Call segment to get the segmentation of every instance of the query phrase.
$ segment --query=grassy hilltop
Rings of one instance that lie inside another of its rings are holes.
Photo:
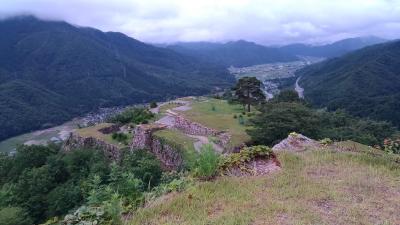
[[[400,217],[398,213],[400,206],[399,178],[400,174],[399,166],[390,159],[384,156],[373,156],[367,153],[371,151],[367,146],[357,145],[358,153],[352,152],[336,152],[324,149],[299,153],[283,152],[277,155],[282,164],[282,170],[269,176],[261,177],[220,177],[212,181],[198,182],[182,193],[171,193],[152,206],[139,209],[132,220],[127,224],[191,224],[230,224],[234,225],[245,224],[391,224],[398,224]]]

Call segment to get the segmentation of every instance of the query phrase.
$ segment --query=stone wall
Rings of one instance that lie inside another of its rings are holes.
[[[220,132],[214,129],[210,128],[207,127],[199,123],[191,121],[179,115],[175,115],[174,127],[178,129],[187,134],[205,136],[215,136],[219,134]]]
[[[152,153],[162,162],[166,169],[178,169],[182,165],[183,161],[182,157],[178,150],[156,139],[153,135],[154,132],[158,130],[164,129],[167,127],[164,125],[153,124],[149,125],[139,125],[135,128],[134,132],[135,132],[134,138],[132,142],[131,149],[133,151],[136,149],[148,149]]]
[[[152,142],[151,147],[149,150],[162,162],[167,169],[171,170],[175,170],[179,169],[182,165],[183,163],[183,159],[181,154],[175,149],[170,146],[170,145],[163,143],[159,140],[154,138]]]
[[[71,133],[67,140],[63,143],[62,149],[67,152],[72,151],[76,149],[97,149],[103,151],[104,155],[107,157],[111,160],[115,161],[119,161],[121,156],[121,153],[120,148],[114,145],[105,142],[96,138],[90,137],[82,137],[76,134],[72,133]]]
[[[132,142],[131,149],[133,148],[137,148],[141,149],[148,148],[151,146],[152,142],[152,133],[159,130],[165,129],[167,126],[160,124],[142,124],[144,125],[139,125],[135,127],[134,132],[134,138]]]
[[[187,119],[180,115],[176,114],[175,116],[174,114],[174,128],[178,129],[184,133],[192,135],[207,136],[213,136],[217,137],[217,144],[221,145],[224,149],[228,151],[232,151],[232,149],[229,149],[228,144],[230,142],[231,136],[228,132],[219,131],[215,129],[207,127],[201,124]]]
[[[230,141],[231,137],[232,136],[228,133],[226,132],[222,132],[217,135],[218,140],[217,143],[225,147],[227,146]]]

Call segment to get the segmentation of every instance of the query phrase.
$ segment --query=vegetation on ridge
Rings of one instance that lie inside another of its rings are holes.
[[[251,128],[246,131],[251,137],[253,142],[270,146],[275,144],[287,137],[290,132],[295,132],[303,134],[310,138],[317,139],[329,138],[335,140],[351,140],[370,145],[382,145],[384,139],[390,137],[395,134],[396,130],[390,123],[385,122],[381,122],[353,117],[342,111],[330,112],[322,110],[316,110],[308,106],[306,102],[298,98],[296,93],[291,94],[283,92],[276,96],[270,101],[259,107],[260,112],[250,119]]]
[[[109,122],[121,124],[130,124],[128,123],[135,124],[145,124],[149,123],[150,120],[154,118],[154,114],[149,111],[148,109],[144,108],[139,108],[131,107],[133,108],[129,108],[118,114],[109,119]]]
[[[327,107],[328,110],[344,109],[349,113],[356,116],[365,117],[377,120],[392,122],[395,126],[400,127],[400,40],[372,46],[353,52],[341,57],[325,61],[305,68],[297,72],[297,76],[301,76],[300,84],[304,89],[305,98],[317,107]]]

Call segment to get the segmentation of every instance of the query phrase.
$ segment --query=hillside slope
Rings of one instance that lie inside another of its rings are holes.
[[[203,94],[218,87],[224,87],[230,85],[234,80],[223,67],[207,64],[190,57],[185,56],[168,49],[160,48],[145,44],[120,33],[110,32],[105,33],[95,29],[89,28],[76,27],[64,22],[44,21],[29,16],[0,20],[0,89],[0,140],[23,132],[60,122],[98,107],[146,102],[175,96]]]
[[[179,43],[167,46],[167,48],[172,49],[183,54],[189,55],[207,61],[223,65],[227,67],[232,66],[239,67],[243,67],[261,64],[277,62],[288,62],[297,60],[298,58],[291,54],[282,52],[276,48],[268,47],[241,40],[241,41],[228,42],[224,44],[218,43],[201,42],[185,43]]]
[[[139,209],[128,224],[155,224],[185,224],[189,225],[204,224],[242,225],[253,224],[364,224],[398,224],[400,217],[397,212],[400,206],[399,182],[397,178],[400,174],[399,166],[383,156],[373,156],[365,153],[333,152],[326,149],[310,151],[298,153],[282,152],[277,155],[282,164],[282,169],[274,174],[255,177],[220,177],[211,181],[199,182],[181,193],[172,193],[151,203],[147,207]],[[356,144],[362,148],[368,147]]]
[[[349,52],[360,49],[364,47],[376,44],[385,42],[387,40],[372,36],[370,37],[361,37],[344,39],[330,44],[315,46],[303,44],[292,44],[279,48],[279,50],[288,54],[296,55],[309,56],[329,58],[341,56]]]
[[[314,104],[318,106],[327,107],[332,110],[343,108],[354,115],[375,118],[373,119],[392,121],[395,125],[400,126],[400,41],[397,41],[368,47],[346,55],[340,58],[333,59],[314,65],[305,68],[299,71],[297,75],[302,77],[299,84],[305,89],[304,93],[306,98]]]

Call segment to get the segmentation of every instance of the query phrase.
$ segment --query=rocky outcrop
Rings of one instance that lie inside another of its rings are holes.
[[[321,147],[320,143],[301,134],[293,133],[291,133],[287,138],[283,140],[279,143],[274,146],[273,146],[272,150],[275,151],[280,151],[284,150],[297,152],[304,151],[308,149],[313,149]]]
[[[230,169],[223,172],[223,175],[228,176],[234,176],[238,177],[247,176],[261,176],[266,175],[279,170],[281,169],[280,164],[276,157],[272,157],[274,158],[267,159],[257,158],[259,159],[254,159],[249,162],[244,163],[243,165],[231,168]]]
[[[72,151],[76,149],[97,149],[103,151],[104,155],[110,159],[111,160],[115,161],[119,161],[121,156],[121,153],[120,148],[114,145],[105,142],[96,138],[92,137],[82,137],[76,134],[72,133],[70,135],[64,143],[62,147],[63,150],[67,152]]]

